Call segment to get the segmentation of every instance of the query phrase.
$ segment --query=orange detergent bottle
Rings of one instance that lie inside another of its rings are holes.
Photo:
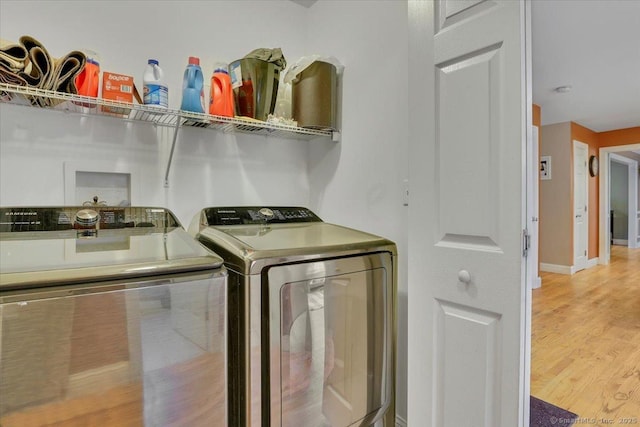
[[[98,95],[100,68],[97,53],[89,51],[84,51],[86,56],[86,61],[84,69],[80,72],[76,78],[75,83],[78,95],[81,95],[96,98]],[[95,106],[93,104],[78,103],[81,105],[89,107]]]
[[[214,72],[211,79],[211,90],[210,97],[209,114],[214,115],[230,117],[234,117],[234,99],[230,76],[228,72],[226,64],[219,63],[214,68]]]

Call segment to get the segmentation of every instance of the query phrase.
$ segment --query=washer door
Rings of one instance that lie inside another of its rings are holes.
[[[269,312],[268,334],[270,343],[269,360],[269,420],[271,426],[328,426],[337,427],[367,424],[379,418],[391,404],[393,378],[392,325],[392,276],[390,255],[386,253],[358,257],[333,259],[320,262],[272,267],[268,272]]]
[[[226,272],[215,270],[128,282],[87,283],[64,287],[44,288],[20,295],[0,294],[0,426],[80,425],[98,425],[102,427],[141,426],[227,426],[227,336],[226,327],[227,309]]]

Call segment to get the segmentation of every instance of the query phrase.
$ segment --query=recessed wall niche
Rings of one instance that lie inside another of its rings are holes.
[[[93,203],[97,196],[97,203],[112,206],[130,206],[136,199],[134,192],[136,176],[132,171],[105,165],[89,165],[65,164],[65,205],[80,205]]]

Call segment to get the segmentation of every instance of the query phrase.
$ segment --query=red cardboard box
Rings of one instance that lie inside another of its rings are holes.
[[[133,98],[134,86],[133,77],[125,75],[108,72],[103,72],[102,89],[102,98],[105,100],[111,100],[120,102],[133,103]],[[107,106],[102,106],[102,111],[116,114],[129,115],[130,109]]]

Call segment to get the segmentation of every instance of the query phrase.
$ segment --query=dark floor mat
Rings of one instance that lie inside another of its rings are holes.
[[[565,427],[573,425],[578,416],[578,415],[539,399],[532,396],[530,398],[530,427],[554,427],[563,426]]]

